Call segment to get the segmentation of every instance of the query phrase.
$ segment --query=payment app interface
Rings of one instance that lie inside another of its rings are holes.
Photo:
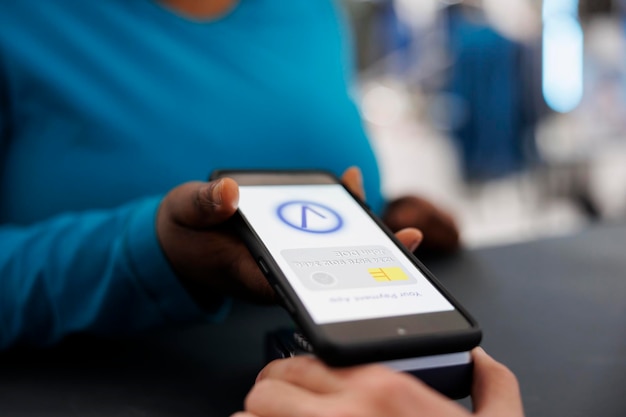
[[[453,306],[437,291],[423,275],[402,253],[341,185],[282,185],[256,186],[240,186],[240,210],[261,238],[316,323],[320,324],[453,310]]]

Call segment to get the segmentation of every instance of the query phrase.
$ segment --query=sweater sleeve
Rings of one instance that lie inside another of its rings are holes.
[[[66,335],[77,332],[87,332],[105,335],[128,333],[170,323],[197,320],[206,317],[179,283],[163,254],[156,237],[155,218],[160,198],[153,197],[131,203],[117,209],[62,215],[28,227],[0,225],[0,350],[16,344],[35,345],[47,345],[56,342]]]

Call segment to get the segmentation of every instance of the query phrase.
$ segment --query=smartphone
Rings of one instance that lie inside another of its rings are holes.
[[[480,343],[481,331],[476,322],[415,256],[406,249],[362,201],[352,194],[333,174],[323,171],[266,171],[218,170],[211,175],[212,179],[230,177],[239,184],[240,197],[238,209],[231,221],[286,308],[311,344],[317,356],[330,365],[339,366],[468,351]]]

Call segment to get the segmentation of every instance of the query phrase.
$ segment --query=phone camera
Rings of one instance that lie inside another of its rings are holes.
[[[337,279],[332,275],[328,273],[324,272],[316,272],[311,275],[312,280],[318,284],[323,286],[327,286],[327,287],[335,285],[337,283]]]

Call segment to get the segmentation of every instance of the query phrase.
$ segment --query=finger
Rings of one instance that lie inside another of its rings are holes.
[[[474,363],[474,379],[472,391],[472,397],[476,414],[483,416],[500,416],[504,415],[514,417],[523,416],[523,409],[519,387],[517,380],[513,373],[506,367],[492,358],[481,348],[477,348],[472,351]]]
[[[172,190],[164,199],[164,206],[174,221],[183,226],[198,228],[203,228],[213,226],[223,222],[233,215],[237,208],[239,197],[238,185],[233,179],[223,178],[209,183],[197,182],[186,183]]]
[[[434,390],[416,378],[405,373],[392,370],[380,365],[368,365],[351,368],[347,372],[351,373],[347,391],[359,392],[368,403],[367,409],[377,410],[367,415],[396,416],[443,416],[470,417],[467,413],[458,405]]]
[[[423,239],[423,233],[419,229],[411,228],[406,228],[396,232],[395,236],[399,239],[402,244],[405,245],[410,252],[414,252],[422,241]]]
[[[363,201],[365,201],[365,194],[363,186],[362,174],[359,168],[354,166],[347,169],[342,176],[342,183],[354,194]]]
[[[331,369],[315,358],[308,356],[301,356],[292,358],[277,360],[272,362],[265,367],[259,374],[257,378],[257,382],[269,379],[280,380],[300,387],[313,392],[320,393],[328,393],[337,391],[342,387],[340,374],[335,370]]]
[[[262,417],[286,417],[316,415],[324,415],[319,413],[319,405],[320,399],[319,395],[314,394],[282,380],[270,379],[265,379],[256,383],[244,401],[244,405],[246,412]]]

